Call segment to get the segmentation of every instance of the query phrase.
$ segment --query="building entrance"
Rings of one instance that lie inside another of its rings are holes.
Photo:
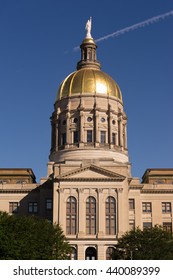
[[[88,247],[85,252],[85,260],[97,260],[97,250],[93,247]]]

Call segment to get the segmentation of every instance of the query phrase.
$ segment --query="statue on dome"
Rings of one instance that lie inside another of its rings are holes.
[[[90,17],[91,18],[87,21],[85,29],[87,30],[86,37],[87,38],[92,38],[91,33],[92,22],[92,18]]]

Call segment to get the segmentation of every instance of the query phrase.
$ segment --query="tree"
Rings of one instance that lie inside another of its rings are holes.
[[[54,236],[53,249],[53,259],[60,260],[64,260],[69,258],[69,253],[71,253],[71,247],[70,247],[68,242],[66,240],[65,242],[65,237],[61,228],[59,225],[55,225],[57,226],[54,226],[55,232]]]
[[[146,260],[164,260],[173,259],[173,241],[172,234],[163,230],[161,226],[155,226],[150,229],[146,227],[143,231],[137,228],[126,233],[120,238],[118,239],[118,243],[116,247],[115,253],[113,255],[113,259],[123,259]]]
[[[19,260],[36,259],[42,260],[47,259],[68,259],[71,251],[71,248],[65,237],[61,228],[59,225],[53,225],[47,220],[42,219],[32,216],[23,216],[11,215],[11,216],[4,212],[0,212],[0,259],[21,259]]]

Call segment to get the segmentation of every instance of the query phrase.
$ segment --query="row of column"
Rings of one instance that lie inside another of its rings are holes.
[[[112,122],[113,118],[113,114],[109,111],[108,115],[108,119],[106,132],[108,133],[107,137],[108,141],[107,141],[110,146],[110,148],[112,148],[111,143],[112,145],[112,133],[115,133],[116,141],[116,145],[121,147],[125,149],[127,149],[127,134],[126,119],[123,119],[123,118],[122,114],[118,119],[118,121],[117,130],[115,130],[114,131]],[[58,151],[59,142],[58,140],[62,133],[62,126],[58,124],[58,120],[56,119],[57,120],[52,120],[52,149],[54,149]],[[95,109],[94,111],[93,118],[93,141],[96,147],[99,145],[100,141],[99,124],[99,120],[100,116],[99,112]],[[77,130],[79,130],[79,135],[80,143],[84,143],[85,141],[84,137],[85,139],[84,132],[85,134],[84,125],[84,119],[85,115],[82,110],[81,110],[79,114],[79,123],[77,126]],[[70,130],[70,112],[67,112],[66,117],[66,140],[67,144],[72,144],[71,142],[72,140]]]

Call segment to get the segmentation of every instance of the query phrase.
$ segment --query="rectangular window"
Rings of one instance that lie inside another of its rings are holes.
[[[9,202],[9,213],[14,213],[12,214],[18,213],[18,209],[19,203],[17,202]]]
[[[116,133],[112,133],[112,144],[115,145],[116,145]]]
[[[100,131],[100,143],[104,144],[105,142],[106,144],[106,131]]]
[[[74,131],[73,134],[73,143],[78,143],[79,141],[79,132],[78,131]]]
[[[134,210],[135,208],[135,200],[133,199],[129,199],[129,210]]]
[[[28,212],[31,213],[38,213],[38,203],[36,202],[29,202],[28,205]]]
[[[152,222],[144,222],[143,225],[143,229],[147,228],[151,229],[152,227]]]
[[[143,202],[142,205],[142,209],[143,213],[151,213],[152,211],[151,202]]]
[[[162,213],[171,213],[171,203],[169,202],[162,202]]]
[[[87,142],[90,143],[92,142],[92,130],[87,130]]]
[[[163,222],[163,230],[164,230],[168,232],[172,233],[172,223],[170,222]]]
[[[135,228],[135,220],[129,220],[129,230],[134,230]]]
[[[62,145],[65,145],[66,143],[66,133],[62,133]]]
[[[52,210],[52,199],[46,199],[46,210]]]

